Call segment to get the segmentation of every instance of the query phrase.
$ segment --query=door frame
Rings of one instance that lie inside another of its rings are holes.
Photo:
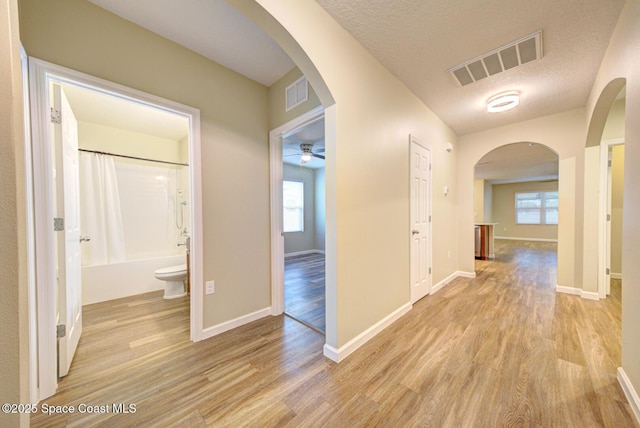
[[[411,210],[413,202],[411,193],[412,169],[412,148],[414,144],[421,147],[429,152],[430,160],[428,191],[428,201],[429,205],[428,214],[430,218],[429,225],[429,235],[428,239],[429,257],[429,277],[428,292],[423,297],[432,293],[433,283],[433,233],[432,229],[433,221],[431,221],[433,213],[433,182],[431,164],[433,163],[431,146],[423,143],[417,138],[411,134],[409,136],[408,152],[409,186],[409,226],[408,230],[410,235],[411,225]],[[413,300],[412,291],[413,293],[413,284],[411,280],[411,276],[412,268],[411,264],[413,259],[412,254],[412,245],[411,238],[409,238],[409,266],[410,288],[410,300],[412,304],[419,300]]]
[[[31,373],[38,373],[37,383],[39,387],[37,401],[55,394],[57,388],[56,327],[55,238],[51,221],[54,216],[53,209],[52,158],[50,124],[50,82],[70,84],[184,116],[189,119],[189,169],[192,200],[191,221],[191,256],[190,337],[192,341],[203,340],[203,274],[202,199],[200,148],[200,113],[198,109],[38,59],[29,56],[29,79],[31,114],[31,132],[35,233],[36,243],[35,290],[30,290],[29,296],[36,300],[28,304],[36,313],[37,325],[30,332],[32,342],[37,343],[37,353],[31,356],[31,362],[37,364],[37,369],[31,367]]]
[[[609,290],[608,284],[611,276],[605,271],[610,267],[610,235],[607,217],[610,211],[610,201],[609,196],[610,188],[608,168],[609,152],[615,146],[626,144],[624,138],[615,138],[617,139],[603,140],[600,145],[600,174],[599,187],[601,190],[599,193],[599,198],[598,257],[599,262],[598,267],[598,281],[597,286],[599,298],[603,299],[607,297]]]
[[[270,212],[271,234],[271,314],[275,316],[284,313],[284,244],[282,198],[283,166],[283,152],[282,143],[283,135],[314,122],[325,116],[325,108],[321,105],[270,131],[269,136],[270,168]]]

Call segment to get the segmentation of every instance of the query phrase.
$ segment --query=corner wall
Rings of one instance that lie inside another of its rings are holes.
[[[0,403],[29,403],[29,370],[27,284],[25,170],[22,82],[18,16],[18,6],[16,0],[0,0],[0,109],[0,185],[3,190],[0,202],[0,239],[2,243],[0,247],[0,335],[2,342],[0,353]],[[29,414],[7,414],[0,411],[0,426],[29,426]]]
[[[609,84],[620,77],[626,79],[625,153],[623,215],[622,272],[625,284],[625,290],[622,297],[622,370],[630,384],[622,385],[634,389],[636,394],[640,393],[640,331],[637,327],[640,323],[640,265],[637,261],[640,257],[640,192],[638,188],[640,181],[640,133],[640,104],[640,48],[640,0],[627,0],[602,62],[587,104],[587,113],[591,122],[600,120],[609,111],[599,111],[599,99]],[[589,136],[591,141],[599,141],[602,137],[602,129]],[[640,410],[636,407],[636,416],[640,417]]]

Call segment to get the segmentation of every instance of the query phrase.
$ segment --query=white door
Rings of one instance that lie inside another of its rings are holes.
[[[67,374],[82,332],[81,279],[79,176],[77,121],[61,87],[53,84],[54,129],[53,136],[55,156],[54,171],[56,217],[64,220],[64,230],[56,232],[57,242],[57,310],[57,325],[65,325],[65,332],[58,340],[58,374],[61,378]]]
[[[415,302],[430,293],[431,281],[431,206],[430,151],[411,138],[410,149],[410,176],[411,182],[410,209],[411,263],[411,301]]]

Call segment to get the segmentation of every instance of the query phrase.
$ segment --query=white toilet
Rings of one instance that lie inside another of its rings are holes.
[[[185,281],[187,276],[187,267],[185,263],[181,265],[177,265],[156,270],[154,273],[155,278],[166,282],[163,298],[170,299],[182,297],[186,295]]]

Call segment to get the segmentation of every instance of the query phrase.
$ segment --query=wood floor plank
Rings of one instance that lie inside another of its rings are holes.
[[[339,364],[323,357],[324,336],[285,316],[268,317],[200,342],[189,342],[189,299],[163,300],[161,291],[83,307],[85,331],[68,376],[60,381],[57,394],[44,401],[49,405],[92,405],[135,404],[136,413],[80,413],[51,415],[35,414],[30,418],[33,427],[127,427],[131,426],[242,427],[319,427],[483,427],[506,426],[568,427],[639,427],[615,374],[621,362],[621,281],[613,280],[610,298],[596,302],[555,292],[555,244],[497,240],[495,260],[476,261],[476,279],[457,278],[440,291],[417,302],[412,310]]]
[[[284,281],[285,305],[285,314],[290,316],[314,328],[320,332],[325,333],[325,256],[319,252],[285,257],[285,277]]]

